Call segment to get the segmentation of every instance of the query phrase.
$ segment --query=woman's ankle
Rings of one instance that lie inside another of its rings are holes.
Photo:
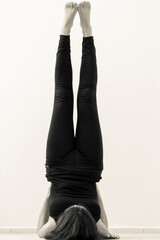
[[[92,36],[92,29],[91,25],[87,26],[88,25],[84,26],[83,25],[82,30],[83,36],[86,37]]]

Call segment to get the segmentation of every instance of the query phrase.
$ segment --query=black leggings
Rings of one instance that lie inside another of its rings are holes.
[[[70,36],[60,35],[58,48],[56,56],[55,75],[55,93],[53,110],[47,142],[46,155],[46,165],[52,167],[65,165],[72,169],[73,161],[78,168],[78,164],[88,167],[93,166],[98,170],[103,170],[103,151],[101,130],[99,121],[96,98],[97,76],[96,49],[95,49],[93,36],[87,37],[83,37],[82,48],[82,58],[80,72],[80,79],[77,97],[77,116],[76,137],[74,137],[73,116],[73,99],[72,76],[72,69],[70,51]],[[77,155],[75,159],[75,150]],[[72,155],[74,159],[70,159]]]

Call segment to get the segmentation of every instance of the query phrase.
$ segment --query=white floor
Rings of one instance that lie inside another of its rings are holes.
[[[158,239],[160,240],[160,233],[138,233],[134,234],[124,233],[120,233],[117,235],[119,235],[121,240],[125,239],[132,240],[151,240]],[[1,233],[0,236],[0,240],[36,240],[40,239],[36,234],[32,234],[28,233],[27,234],[15,233]]]

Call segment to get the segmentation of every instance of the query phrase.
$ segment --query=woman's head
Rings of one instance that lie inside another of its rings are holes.
[[[58,218],[58,219],[56,223],[56,228],[52,231],[52,235],[48,236],[47,239],[56,240],[62,240],[60,239],[67,240],[76,240],[80,239],[87,240],[98,240],[98,235],[96,223],[90,212],[84,205],[80,204],[81,205],[73,205],[66,209],[65,210]]]

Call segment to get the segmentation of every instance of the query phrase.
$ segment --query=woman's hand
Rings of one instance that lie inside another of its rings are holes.
[[[99,220],[96,224],[98,232],[100,239],[118,239],[120,238],[119,235],[117,235],[109,233],[108,229],[102,221],[100,218]]]
[[[99,234],[99,238],[102,240],[107,239],[118,239],[121,237],[119,235],[108,233],[110,234],[105,235],[101,234]]]

